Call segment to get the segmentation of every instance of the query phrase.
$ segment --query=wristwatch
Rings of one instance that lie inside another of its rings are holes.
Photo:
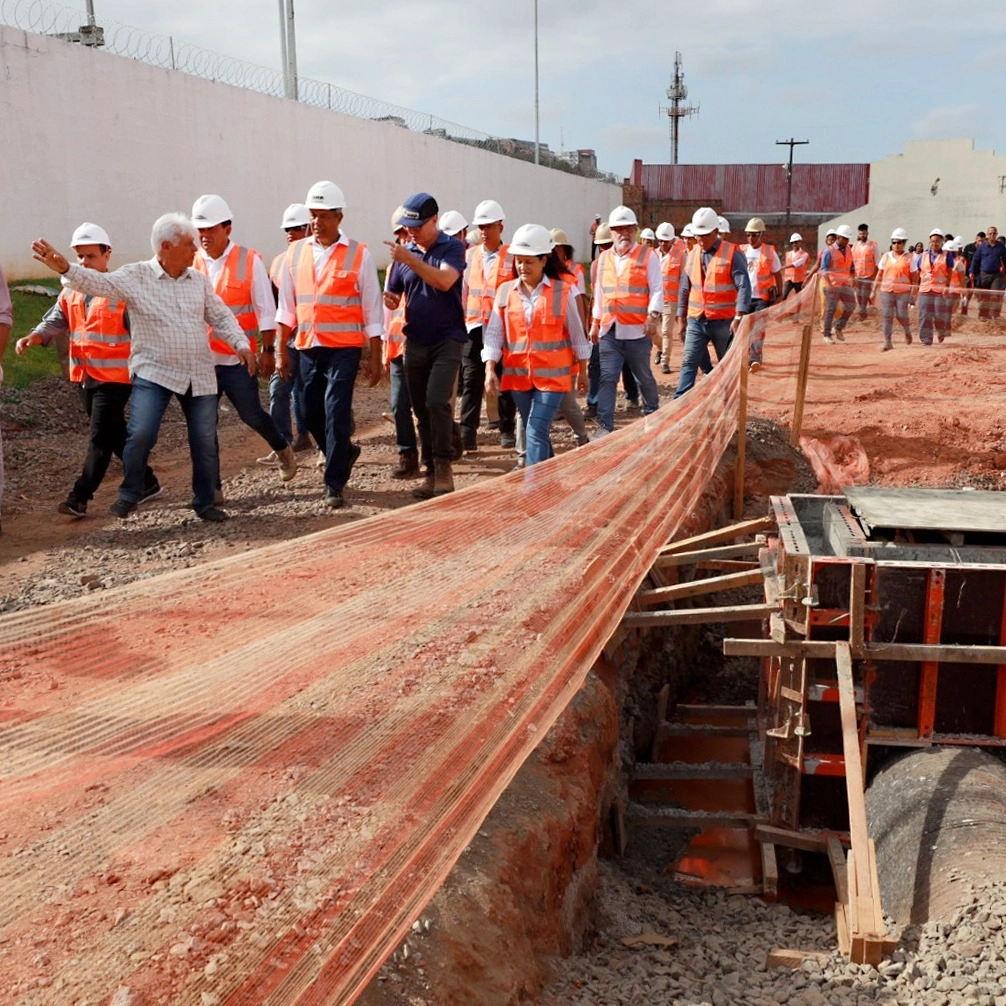
[[[275,354],[276,350],[275,351],[275,346],[263,346],[261,349],[261,353],[266,354]]]

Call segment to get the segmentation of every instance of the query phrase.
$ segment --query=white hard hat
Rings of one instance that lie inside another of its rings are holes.
[[[344,209],[346,205],[345,197],[341,189],[331,181],[324,180],[316,183],[310,188],[305,199],[305,203],[309,209]]]
[[[720,228],[719,220],[720,219],[713,209],[706,207],[702,207],[694,212],[690,225],[693,236],[698,236],[705,235],[717,230]]]
[[[802,242],[803,240],[802,236],[798,233],[794,232],[789,239],[789,243]]]
[[[524,224],[516,230],[511,241],[509,251],[513,256],[532,256],[547,255],[552,251],[554,244],[551,234],[547,228],[536,224]]]
[[[837,236],[838,232],[834,229],[829,229],[826,233],[826,237],[829,236]]]
[[[728,221],[725,217],[718,215],[717,218],[717,229],[723,234],[728,234],[730,231],[730,225]]]
[[[214,194],[207,194],[199,197],[194,203],[192,209],[192,220],[197,228],[209,228],[233,219],[230,208],[223,198]]]
[[[553,228],[550,233],[555,246],[560,246],[560,245],[572,247],[572,243],[565,231],[559,228]]]
[[[404,207],[400,204],[393,213],[391,217],[391,226],[393,234],[406,229],[405,225],[401,222],[401,218],[404,212]]]
[[[934,228],[929,232],[929,237],[936,236],[940,236],[941,238],[945,236],[943,230],[939,228]]]
[[[637,219],[633,210],[626,206],[621,205],[610,211],[608,221],[609,227],[636,226],[638,225]]]
[[[472,222],[473,225],[477,226],[505,221],[505,214],[500,204],[494,200],[488,199],[482,201],[476,206]]]
[[[745,233],[763,233],[766,228],[763,218],[755,217],[749,220],[745,227]]]
[[[683,228],[681,232],[681,237],[686,238],[694,238],[695,236],[693,228],[691,223],[687,223]]]
[[[654,231],[651,227],[646,227],[641,230],[640,235],[640,239],[647,240],[656,240],[656,236]]]
[[[453,236],[468,228],[468,223],[464,216],[458,211],[454,210],[449,210],[439,214],[439,229],[448,235]]]
[[[908,236],[907,232],[904,228],[898,227],[893,230],[890,241],[908,241]]]
[[[284,212],[281,226],[284,230],[309,226],[311,222],[311,217],[308,208],[302,203],[293,203],[288,206]]]
[[[609,225],[605,223],[601,223],[596,230],[593,242],[594,245],[608,244],[612,243],[613,239]]]
[[[670,222],[661,222],[657,227],[655,237],[660,241],[673,241],[676,236],[675,228]]]
[[[107,233],[101,226],[86,221],[76,228],[71,239],[70,246],[74,248],[85,245],[104,245],[111,248],[111,243]]]
[[[840,225],[836,230],[836,236],[843,237],[851,241],[853,237],[853,232],[851,226],[847,225]]]

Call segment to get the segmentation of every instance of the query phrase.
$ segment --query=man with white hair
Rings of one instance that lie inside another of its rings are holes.
[[[124,479],[110,514],[126,519],[142,499],[148,458],[157,440],[160,424],[173,394],[178,400],[186,420],[192,465],[193,509],[201,519],[214,522],[226,520],[228,515],[214,504],[219,457],[216,434],[217,380],[206,328],[209,323],[234,351],[249,373],[254,373],[255,361],[249,342],[227,306],[214,291],[208,278],[191,267],[197,250],[198,231],[187,216],[171,212],[155,220],[151,237],[153,259],[129,264],[107,274],[73,264],[43,238],[32,243],[34,258],[62,276],[64,285],[87,295],[125,301],[131,317],[131,351],[129,370],[133,382],[127,440],[123,452]]]

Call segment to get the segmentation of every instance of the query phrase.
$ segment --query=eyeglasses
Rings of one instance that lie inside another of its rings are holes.
[[[892,242],[895,244],[905,244],[907,240],[903,239],[896,239]]]

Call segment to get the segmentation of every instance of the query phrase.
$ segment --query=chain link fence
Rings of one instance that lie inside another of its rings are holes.
[[[435,116],[375,99],[326,82],[299,76],[294,82],[288,81],[283,72],[240,60],[162,35],[156,35],[133,26],[105,21],[99,26],[86,24],[86,16],[81,10],[45,0],[0,0],[0,22],[12,27],[89,46],[100,47],[112,53],[206,79],[248,89],[276,97],[285,97],[295,89],[299,102],[431,135],[527,161],[534,161],[534,143],[496,137]],[[617,184],[619,180],[614,174],[597,171],[593,165],[580,162],[576,155],[557,155],[543,148],[539,154],[543,166]]]

